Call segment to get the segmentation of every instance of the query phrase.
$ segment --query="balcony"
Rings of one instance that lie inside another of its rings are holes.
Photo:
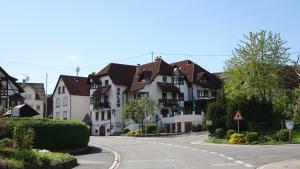
[[[110,102],[96,102],[92,104],[94,107],[94,109],[101,109],[106,108],[110,108]]]
[[[165,106],[166,107],[180,106],[179,105],[179,100],[171,99],[159,99],[159,104],[161,104]]]
[[[202,122],[203,120],[203,114],[199,115],[200,114],[191,113],[193,114],[183,114],[183,112],[178,114],[177,114],[174,116],[161,117],[163,118],[161,119],[163,124],[167,124],[181,122]]]

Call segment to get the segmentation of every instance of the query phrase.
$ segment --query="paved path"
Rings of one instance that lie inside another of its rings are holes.
[[[74,168],[75,169],[108,169],[113,164],[114,160],[114,154],[110,151],[106,150],[106,149],[90,145],[90,147],[84,152],[76,155],[76,159],[77,158],[80,165]]]
[[[263,165],[274,162],[298,158],[300,157],[300,145],[287,145],[265,146],[255,145],[257,146],[243,145],[239,145],[233,146],[225,145],[207,144],[202,142],[208,135],[188,135],[186,136],[150,138],[120,137],[91,137],[91,144],[101,147],[105,146],[119,153],[121,158],[119,168],[122,169],[211,169],[209,168],[215,169],[219,168],[226,169],[237,169],[256,168]]]

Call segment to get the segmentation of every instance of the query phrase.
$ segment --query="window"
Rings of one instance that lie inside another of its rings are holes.
[[[63,119],[66,120],[67,120],[67,111],[64,111],[63,114]]]
[[[28,100],[31,100],[32,99],[32,95],[30,94],[24,94],[24,98]]]
[[[165,100],[167,99],[167,93],[162,93],[162,99]]]
[[[62,89],[62,93],[65,93],[65,86],[63,86]]]
[[[56,98],[56,107],[60,107],[60,98]]]
[[[109,85],[109,81],[107,80],[105,80],[105,86],[108,86]]]
[[[163,83],[167,83],[167,76],[163,76]]]
[[[204,90],[204,97],[208,97],[209,92],[207,91],[209,90]]]
[[[99,119],[99,112],[96,112],[96,118],[95,116],[97,122]]]
[[[40,105],[36,105],[36,110],[39,111],[40,111],[41,107]]]
[[[208,97],[208,90],[197,90],[197,97]]]
[[[58,87],[58,94],[61,94],[61,87]]]
[[[105,118],[105,112],[103,110],[101,113],[101,120],[104,120]]]
[[[64,97],[63,100],[63,106],[67,106],[68,104],[68,97]]]
[[[117,107],[120,107],[120,88],[117,88]]]
[[[59,120],[60,118],[60,112],[56,112],[56,119]]]
[[[111,111],[107,111],[107,119],[110,120],[111,118]]]
[[[117,95],[120,95],[120,88],[117,88]]]
[[[184,101],[184,93],[180,93],[179,96],[179,101]]]

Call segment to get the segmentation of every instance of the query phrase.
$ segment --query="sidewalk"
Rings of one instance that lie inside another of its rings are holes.
[[[256,169],[300,169],[300,160],[298,159],[292,159],[290,160],[281,161],[265,165],[266,166],[262,166]]]
[[[110,168],[113,163],[115,158],[113,153],[105,149],[102,149],[97,147],[89,146],[87,150],[81,153],[75,155],[78,160],[79,166],[78,166],[73,169],[106,169]]]

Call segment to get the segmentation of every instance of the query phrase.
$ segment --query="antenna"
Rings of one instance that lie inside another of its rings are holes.
[[[76,67],[76,72],[78,77],[80,71],[80,67]]]
[[[23,74],[25,78],[23,79],[23,83],[29,83],[27,82],[31,79],[30,78],[27,74]]]

